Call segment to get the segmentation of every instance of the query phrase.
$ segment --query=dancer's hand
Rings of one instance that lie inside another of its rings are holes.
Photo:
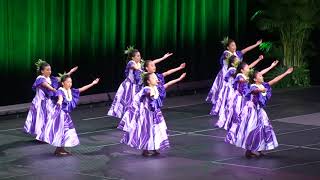
[[[171,56],[172,55],[174,54],[172,53],[167,53],[161,58],[165,59]]]
[[[258,58],[259,61],[263,60],[264,58],[263,54],[262,56],[261,54]]]
[[[59,98],[57,102],[57,104],[61,106],[62,104],[63,99],[61,98]]]
[[[70,74],[71,74],[76,71],[77,71],[78,67],[77,65],[76,67],[75,67],[70,70]]]
[[[186,67],[186,63],[182,63],[180,66],[181,69],[184,69]]]
[[[261,39],[257,41],[256,44],[256,45],[260,45],[262,43],[262,39]]]
[[[291,74],[293,71],[293,67],[291,67],[284,73],[289,74]]]
[[[92,82],[92,86],[93,85],[99,84],[98,83],[100,79],[98,78],[96,79]]]
[[[280,62],[277,60],[275,61],[270,65],[273,67],[274,67]]]

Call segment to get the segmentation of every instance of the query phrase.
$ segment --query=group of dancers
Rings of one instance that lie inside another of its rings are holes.
[[[212,103],[212,107],[210,114],[214,116],[218,116],[217,127],[225,129],[227,131],[225,141],[226,142],[246,150],[245,155],[248,158],[265,156],[264,151],[271,150],[277,147],[278,143],[272,126],[264,109],[268,100],[271,98],[271,86],[273,85],[292,72],[294,68],[288,68],[287,71],[268,82],[264,82],[263,74],[265,74],[277,65],[279,61],[274,61],[269,67],[260,71],[255,70],[252,68],[264,59],[262,55],[251,64],[247,64],[243,59],[244,54],[260,45],[263,41],[259,40],[255,44],[240,51],[236,51],[236,44],[234,40],[227,38],[222,42],[226,49],[223,53],[220,59],[220,63],[222,67],[215,79],[211,89],[205,101]]]
[[[72,88],[72,81],[71,74],[75,72],[79,67],[72,68],[68,73],[63,74],[59,77],[51,76],[51,66],[46,61],[38,60],[36,64],[38,76],[35,81],[32,87],[36,94],[32,101],[24,127],[24,132],[29,134],[35,136],[36,140],[46,143],[56,147],[54,154],[59,156],[70,155],[70,152],[66,151],[63,147],[73,147],[79,144],[79,140],[70,115],[71,111],[75,108],[78,102],[81,92],[85,91],[95,85],[99,82],[99,78],[96,79],[91,83],[80,88]]]
[[[166,95],[166,88],[184,79],[187,73],[183,73],[179,78],[166,82],[165,77],[170,75],[185,68],[187,64],[183,63],[178,67],[174,68],[162,73],[156,73],[156,65],[172,55],[172,53],[167,53],[160,59],[143,61],[139,51],[130,47],[125,51],[128,57],[128,62],[125,71],[125,79],[118,89],[108,115],[116,117],[121,119],[118,128],[124,131],[124,136],[120,141],[132,147],[143,150],[143,156],[160,155],[159,150],[164,149],[169,147],[167,128],[164,118],[161,112],[161,108]],[[24,132],[34,136],[37,141],[46,143],[56,147],[54,154],[58,156],[72,155],[70,152],[66,151],[65,147],[73,147],[80,144],[70,113],[76,106],[79,100],[80,93],[90,88],[99,82],[99,78],[95,79],[92,83],[77,89],[72,87],[72,81],[71,74],[76,71],[78,67],[72,68],[68,73],[62,74],[59,77],[51,76],[51,66],[43,60],[39,60],[36,64],[38,75],[32,87],[36,94],[31,104],[24,127]]]
[[[245,63],[242,59],[244,54],[258,46],[262,41],[237,52],[234,40],[228,39],[224,42],[226,49],[220,58],[221,70],[217,76],[206,100],[213,105],[210,114],[220,116],[216,125],[227,130],[226,142],[248,150],[245,154],[247,158],[262,156],[262,151],[270,150],[278,146],[277,139],[267,116],[263,108],[271,96],[271,86],[294,70],[290,67],[285,73],[268,82],[263,82],[263,75],[277,65],[278,61],[273,62],[271,66],[261,71],[253,71],[252,68],[264,58],[260,55],[257,60],[250,64]],[[185,68],[187,64],[183,63],[180,66],[161,73],[156,73],[156,65],[171,56],[171,52],[158,59],[142,61],[140,51],[131,47],[126,50],[128,62],[125,69],[125,79],[118,88],[112,104],[107,114],[120,119],[118,128],[124,132],[121,142],[142,151],[143,156],[154,156],[159,155],[160,151],[170,146],[168,138],[166,123],[161,111],[168,87],[182,80],[187,76],[183,72],[179,78],[166,82],[164,78]],[[24,127],[25,132],[34,136],[38,141],[46,143],[56,147],[54,154],[58,156],[71,155],[64,147],[73,147],[80,144],[70,113],[76,106],[81,93],[95,85],[99,82],[99,77],[87,85],[80,88],[72,88],[72,80],[71,76],[79,67],[74,68],[59,77],[51,76],[51,67],[47,62],[39,60],[36,64],[39,75],[36,79],[32,87],[36,94],[32,102]]]

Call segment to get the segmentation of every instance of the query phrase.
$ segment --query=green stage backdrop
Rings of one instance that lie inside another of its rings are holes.
[[[75,85],[81,85],[90,81],[94,76],[102,76],[101,85],[91,91],[91,93],[115,90],[123,78],[123,71],[125,64],[123,53],[124,48],[129,45],[135,45],[142,53],[145,59],[160,57],[169,50],[176,54],[167,63],[163,63],[159,69],[164,69],[178,65],[185,60],[188,64],[188,80],[194,80],[207,79],[213,77],[215,72],[218,68],[217,58],[222,51],[219,42],[225,35],[230,35],[237,39],[244,31],[247,17],[246,10],[247,5],[246,0],[0,0],[0,75],[10,88],[1,89],[2,93],[11,94],[10,98],[2,99],[0,105],[31,101],[33,94],[30,87],[36,76],[34,62],[40,58],[49,62],[52,66],[54,74],[66,70],[75,65],[79,65],[80,69],[75,75]]]

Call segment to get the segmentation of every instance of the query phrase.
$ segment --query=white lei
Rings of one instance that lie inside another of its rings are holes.
[[[133,60],[130,60],[136,65],[138,65],[139,69],[141,69],[141,63],[137,63]]]
[[[265,89],[265,87],[261,84],[253,84],[253,86],[255,86],[260,89],[264,89],[263,88]],[[267,92],[261,92],[262,95],[265,96],[267,95]]]
[[[238,73],[240,74],[237,74],[237,76],[241,76],[246,80],[248,81],[249,80],[249,76],[248,78],[245,74],[241,73]]]
[[[224,52],[228,52],[228,53],[233,55],[237,57],[238,59],[239,57],[236,52],[236,50],[233,54],[231,51],[227,50]]]
[[[159,96],[159,92],[157,88],[157,86],[152,87],[148,86],[149,89],[150,87],[151,93],[150,91],[150,95],[153,99],[157,99]]]
[[[72,101],[72,94],[71,89],[68,89],[68,90],[62,87],[58,88],[63,91],[65,95],[67,101]]]
[[[45,78],[47,83],[50,85],[52,84],[51,79],[50,77],[46,77],[42,75],[40,75],[36,78],[38,79],[39,78]]]

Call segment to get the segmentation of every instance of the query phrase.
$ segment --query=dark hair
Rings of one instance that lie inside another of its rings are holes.
[[[66,74],[62,76],[60,80],[62,84],[64,82],[69,78],[71,78],[71,76],[67,74]]]
[[[235,42],[234,40],[229,38],[225,46],[226,46],[226,49],[232,42],[236,43]]]
[[[226,50],[228,46],[233,42],[235,43],[236,42],[232,39],[228,37],[225,37],[221,42],[225,49],[226,47]]]
[[[237,69],[236,74],[241,73],[241,70],[248,64],[242,61],[238,66]]]
[[[128,53],[128,55],[127,60],[130,61],[136,54],[136,53],[140,52],[136,49],[132,49],[134,50],[130,50]]]
[[[233,55],[230,57],[229,56],[228,67],[228,68],[232,67],[232,65],[235,61],[237,58],[237,56]]]
[[[144,70],[148,71],[146,69],[152,61],[153,60],[146,60],[144,63]]]
[[[42,71],[48,66],[49,66],[51,65],[46,62],[44,61],[40,63],[37,68],[37,72],[40,76],[42,73],[41,71]]]
[[[144,73],[143,78],[143,80],[144,86],[148,86],[149,85],[148,82],[149,78],[150,80],[150,76],[154,73]]]
[[[249,82],[252,84],[256,83],[254,81],[254,80],[259,72],[260,71],[254,70],[254,72],[249,74]]]

